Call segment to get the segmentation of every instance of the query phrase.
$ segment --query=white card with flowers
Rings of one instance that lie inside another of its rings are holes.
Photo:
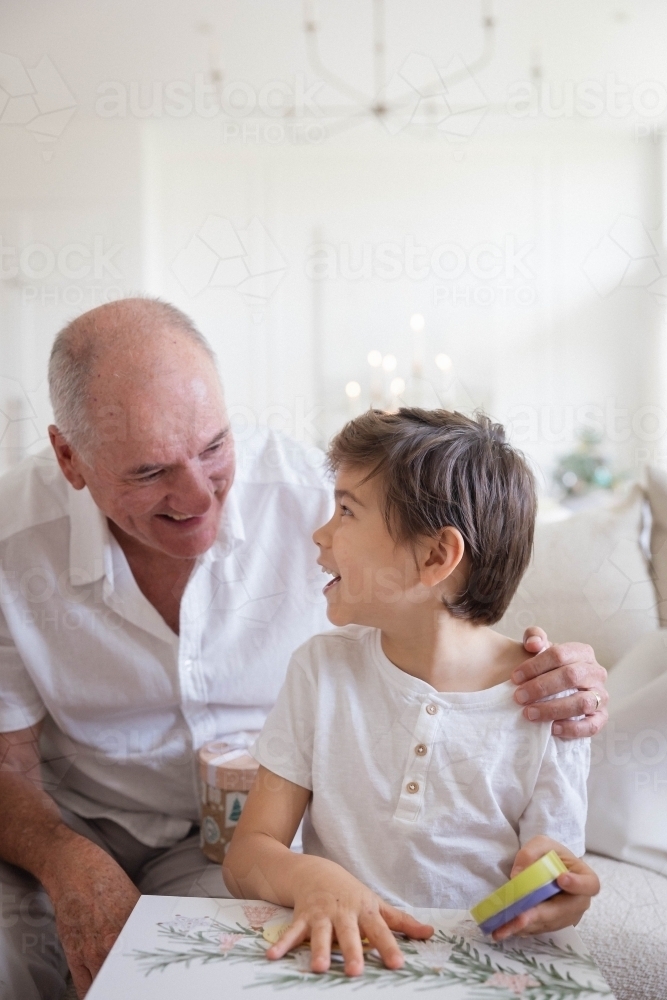
[[[87,995],[88,1000],[190,1000],[199,997],[239,998],[245,990],[248,999],[267,1000],[278,991],[293,991],[306,1000],[335,985],[337,997],[352,992],[366,994],[389,987],[400,990],[406,999],[412,993],[436,989],[445,1000],[582,1000],[613,999],[613,994],[573,928],[538,938],[513,938],[498,945],[479,931],[466,910],[414,910],[415,915],[436,928],[430,941],[421,942],[398,938],[406,960],[400,971],[387,970],[373,949],[365,953],[365,974],[352,979],[344,975],[341,956],[334,951],[329,973],[311,974],[308,945],[298,948],[277,962],[266,960],[265,951],[291,920],[291,911],[264,902],[206,898],[142,896]]]

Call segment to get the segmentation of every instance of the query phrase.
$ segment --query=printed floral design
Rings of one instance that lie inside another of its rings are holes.
[[[239,941],[243,940],[244,936],[243,934],[237,934],[226,932],[219,934],[219,941],[218,950],[224,954],[228,954],[235,946]]]
[[[311,974],[311,956],[310,949],[307,950],[298,950],[294,952],[293,961],[293,966],[296,972],[303,974]]]
[[[496,972],[485,983],[486,986],[505,987],[516,996],[522,996],[527,987],[536,987],[540,985],[538,981],[532,976],[528,974],[512,974],[504,972]]]
[[[178,915],[168,922],[158,923],[158,935],[166,944],[151,951],[133,951],[132,955],[146,975],[178,965],[186,967],[214,962],[252,966],[255,972],[245,986],[264,985],[277,990],[306,985],[319,988],[348,984],[356,990],[373,985],[382,986],[414,985],[423,989],[452,986],[465,987],[468,1000],[596,1000],[613,997],[590,956],[580,954],[569,947],[559,947],[552,939],[524,942],[514,938],[500,944],[489,939],[477,940],[479,932],[470,928],[475,937],[462,933],[468,922],[462,921],[445,929],[439,928],[428,942],[396,938],[405,958],[403,968],[387,970],[375,949],[365,952],[365,974],[351,981],[346,977],[341,953],[334,952],[330,969],[325,973],[312,973],[310,948],[301,946],[274,962],[267,961],[265,953],[270,944],[262,937],[261,926],[279,914],[288,919],[286,911],[271,904],[240,904],[245,920],[226,923],[222,910],[220,920],[212,917],[190,918]]]
[[[426,941],[414,941],[413,946],[421,962],[427,967],[435,972],[442,971],[450,959],[454,947],[452,943],[438,940],[428,940]]]
[[[201,939],[214,943],[218,943],[219,931],[217,923],[211,917],[195,918],[188,918],[178,914],[172,921],[157,925],[165,932],[186,938]]]
[[[471,918],[466,918],[458,922],[452,930],[452,933],[460,934],[470,941],[476,941],[482,944],[487,945],[491,939],[480,930],[476,922]]]
[[[272,904],[244,904],[242,908],[246,918],[250,926],[253,930],[261,930],[264,924],[281,912],[281,908]]]

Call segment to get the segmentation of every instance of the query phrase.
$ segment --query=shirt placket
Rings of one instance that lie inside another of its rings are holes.
[[[400,794],[394,818],[412,822],[417,820],[424,801],[428,772],[443,714],[443,707],[432,699],[426,699],[421,704],[413,732],[402,782]]]
[[[191,732],[194,745],[197,746],[209,736],[205,731],[208,715],[206,685],[201,655],[201,641],[204,616],[197,614],[197,606],[202,607],[199,598],[199,566],[189,581],[182,599],[178,651],[178,670],[180,687],[182,712]]]

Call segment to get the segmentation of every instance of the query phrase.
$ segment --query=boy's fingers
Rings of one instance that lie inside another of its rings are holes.
[[[493,932],[492,936],[495,941],[501,941],[513,935],[517,935],[525,930],[531,919],[531,915],[536,908],[532,910],[526,911]]]
[[[557,883],[563,892],[518,916],[493,934],[494,940],[501,941],[513,934],[538,934],[576,924],[590,905],[591,898],[599,892],[600,884],[597,875],[588,865],[561,844],[541,834],[529,840],[517,854],[511,873],[514,877],[549,851],[554,849],[569,870],[557,877]]]
[[[381,915],[388,927],[392,930],[402,933],[411,938],[424,939],[430,938],[434,932],[433,926],[422,923],[412,916],[389,905],[386,905],[381,908]]]
[[[377,949],[386,967],[392,969],[397,969],[402,967],[404,963],[404,956],[394,936],[381,915],[375,913],[364,918],[360,923],[362,931],[373,947]]]
[[[308,928],[306,922],[301,918],[297,918],[292,925],[290,925],[278,941],[266,951],[267,958],[274,960],[282,957],[292,948],[302,943],[308,936]]]
[[[578,860],[567,848],[550,838],[543,835],[539,835],[532,838],[518,850],[511,872],[512,879],[530,865],[541,858],[551,850],[555,850],[568,868]]]
[[[322,917],[312,922],[310,936],[311,958],[311,971],[316,972],[325,972],[329,969],[331,961],[331,950],[333,926],[330,919]]]
[[[599,880],[595,872],[586,863],[571,852],[561,844],[545,836],[540,835],[533,838],[524,845],[517,854],[511,872],[512,878],[521,873],[525,868],[542,857],[550,850],[555,850],[568,869],[566,873],[559,875],[557,879],[559,887],[564,891],[572,895],[594,896],[599,892],[600,886]]]
[[[557,880],[559,887],[565,892],[572,895],[578,895],[591,897],[597,895],[600,890],[600,884],[599,879],[592,869],[588,869],[585,871],[579,872],[575,870],[569,871],[560,875]]]
[[[562,894],[540,904],[520,916],[521,923],[509,933],[528,935],[541,934],[577,924],[590,905],[590,896],[572,895]]]
[[[349,977],[363,974],[364,965],[363,952],[359,927],[356,916],[348,915],[336,920],[334,925],[337,942],[343,955],[345,972]]]

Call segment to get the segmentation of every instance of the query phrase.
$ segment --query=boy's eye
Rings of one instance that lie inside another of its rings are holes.
[[[352,514],[351,510],[347,507],[341,503],[340,508],[340,509],[342,516],[352,516]]]

